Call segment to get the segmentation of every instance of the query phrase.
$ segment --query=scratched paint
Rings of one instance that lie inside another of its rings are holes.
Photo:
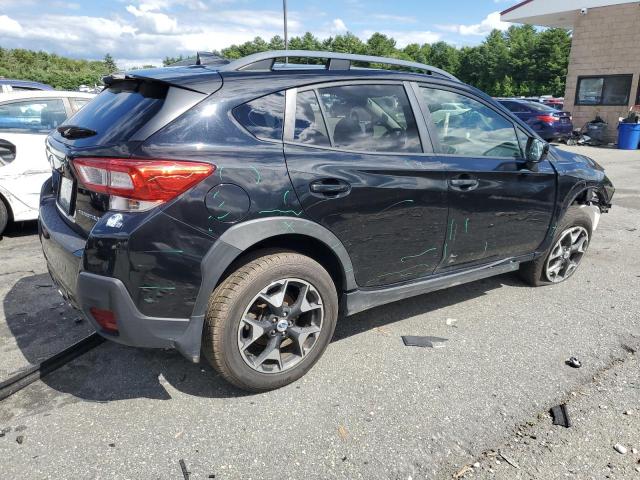
[[[421,257],[421,256],[425,255],[430,252],[435,251],[438,249],[436,248],[430,248],[430,249],[415,255],[411,255],[403,257],[402,257],[400,261],[403,263],[408,259]]]
[[[273,213],[285,215],[289,214],[293,214],[296,216],[300,216],[302,213],[302,211],[297,212],[294,210],[286,210],[275,209],[271,210],[264,210],[257,212],[260,214],[273,214]]]
[[[224,168],[225,167],[221,166],[219,168],[219,175],[221,182],[223,179],[222,172]]]
[[[406,203],[415,203],[415,201],[410,199],[409,200],[405,200],[397,202],[387,207],[379,212],[379,213],[383,213],[399,205]]]
[[[465,223],[465,233],[468,233],[468,230],[469,218],[466,218]]]
[[[176,288],[177,287],[173,287],[153,286],[141,286],[140,289],[147,290],[175,290]]]
[[[380,275],[377,277],[378,279],[383,278],[388,276],[405,274],[405,273],[416,269],[422,267],[426,268],[430,268],[433,267],[429,264],[420,264],[401,270]]]
[[[453,239],[453,228],[455,223],[455,219],[452,219],[449,228],[449,240],[452,241]]]
[[[290,192],[290,190],[286,190],[283,196],[283,204],[286,205],[287,205],[287,199],[288,195]]]
[[[219,216],[215,218],[220,221],[221,220],[222,220],[228,216],[232,212],[228,212],[220,216]]]

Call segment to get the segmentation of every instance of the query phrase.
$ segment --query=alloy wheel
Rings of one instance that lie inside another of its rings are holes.
[[[323,324],[324,310],[320,295],[313,285],[303,280],[294,278],[287,278],[272,282],[253,298],[245,310],[238,326],[238,348],[245,363],[253,369],[261,373],[281,373],[292,368],[302,361],[316,345]]]
[[[589,241],[589,235],[586,229],[580,226],[575,226],[564,231],[551,251],[545,267],[545,272],[548,282],[557,283],[564,281],[574,273],[588,247]]]

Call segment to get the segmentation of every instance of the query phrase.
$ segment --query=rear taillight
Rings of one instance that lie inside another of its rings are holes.
[[[544,123],[554,123],[558,120],[555,116],[551,115],[540,115],[536,117],[538,120]]]
[[[95,308],[97,307],[91,307],[89,311],[92,316],[101,328],[106,331],[110,333],[118,333],[118,327],[116,317],[114,312],[110,310]]]
[[[105,158],[77,158],[72,161],[76,171],[84,187],[92,191],[110,195],[110,209],[128,211],[144,211],[178,196],[213,173],[216,165],[205,163],[172,160]]]

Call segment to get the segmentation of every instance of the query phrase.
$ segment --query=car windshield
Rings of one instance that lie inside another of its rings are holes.
[[[534,102],[522,102],[528,107],[535,111],[542,112],[554,112],[557,110],[552,107],[540,103]]]

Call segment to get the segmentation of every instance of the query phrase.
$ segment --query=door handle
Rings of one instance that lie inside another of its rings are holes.
[[[450,186],[454,189],[464,191],[468,191],[473,190],[479,186],[478,180],[467,175],[461,175],[461,176],[449,180]]]
[[[338,179],[324,179],[322,180],[315,181],[310,184],[310,191],[313,193],[329,196],[336,196],[350,192],[351,187],[348,183]]]

